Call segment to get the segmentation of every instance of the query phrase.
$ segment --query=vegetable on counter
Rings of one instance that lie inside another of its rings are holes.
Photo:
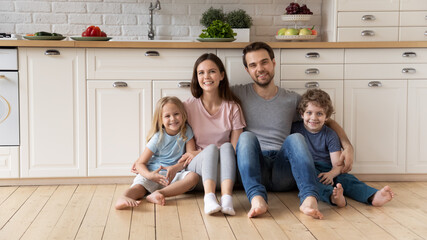
[[[212,22],[212,23],[207,29],[203,29],[201,34],[198,36],[201,38],[234,38],[237,34],[233,32],[233,31],[229,24],[224,22],[220,20],[216,20]]]
[[[107,37],[107,34],[101,30],[98,26],[92,26],[94,25],[90,26],[83,32],[81,36],[84,37]]]
[[[34,34],[27,34],[27,36],[64,36],[61,34],[55,33],[51,33],[42,31],[41,32],[37,32]]]

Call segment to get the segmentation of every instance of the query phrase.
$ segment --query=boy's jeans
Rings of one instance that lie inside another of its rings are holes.
[[[314,196],[317,200],[319,196],[316,187],[316,172],[312,158],[304,139],[301,134],[292,134],[287,137],[279,151],[262,151],[257,137],[251,132],[243,132],[240,136],[236,148],[238,168],[241,176],[242,182],[248,198],[250,202],[254,196],[262,196],[267,202],[267,191],[286,191],[294,189],[297,186],[299,190],[299,196],[301,203],[309,196]]]

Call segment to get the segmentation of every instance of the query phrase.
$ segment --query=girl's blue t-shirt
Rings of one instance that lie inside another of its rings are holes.
[[[154,135],[146,145],[154,154],[149,161],[147,165],[148,170],[152,171],[156,170],[161,166],[165,167],[175,165],[177,162],[185,152],[185,143],[193,138],[193,133],[191,128],[187,123],[187,130],[186,132],[187,140],[184,142],[179,133],[173,136],[169,135],[164,131],[162,138],[160,142],[158,142],[160,133],[158,132]]]

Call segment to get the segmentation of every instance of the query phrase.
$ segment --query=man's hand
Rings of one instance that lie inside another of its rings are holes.
[[[336,176],[336,174],[335,174],[331,171],[327,172],[323,172],[318,175],[319,180],[322,184],[329,185],[333,185],[333,180]]]
[[[147,178],[152,181],[160,184],[164,186],[168,186],[169,184],[169,180],[164,176],[158,173],[163,169],[167,169],[162,166],[160,166],[157,170],[150,172],[150,173]]]
[[[340,156],[340,162],[341,160],[344,164],[344,166],[341,172],[342,173],[347,173],[351,171],[352,169],[353,162],[354,158],[354,151],[352,146],[350,145],[351,146],[347,146],[342,152]]]

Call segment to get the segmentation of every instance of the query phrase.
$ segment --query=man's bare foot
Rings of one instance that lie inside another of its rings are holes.
[[[391,201],[394,196],[394,194],[390,187],[389,186],[385,186],[380,190],[375,193],[372,200],[372,205],[378,207],[382,206],[386,203],[390,201]]]
[[[130,207],[135,207],[139,205],[141,201],[139,201],[129,198],[125,196],[121,196],[117,201],[115,207],[117,210],[121,210]]]
[[[312,196],[308,196],[303,202],[300,207],[300,211],[307,215],[312,217],[316,219],[323,219],[323,215],[318,209],[317,199],[316,198]]]
[[[331,202],[339,207],[345,207],[346,205],[346,200],[343,194],[343,190],[344,191],[341,184],[339,183],[337,183],[333,190],[333,192],[331,196]]]
[[[263,214],[267,212],[268,208],[268,205],[262,196],[256,196],[252,198],[251,203],[251,208],[247,215],[248,215],[249,218],[255,217]]]
[[[164,195],[157,191],[156,191],[152,193],[146,197],[147,201],[160,205],[164,206],[165,204],[165,199]]]

